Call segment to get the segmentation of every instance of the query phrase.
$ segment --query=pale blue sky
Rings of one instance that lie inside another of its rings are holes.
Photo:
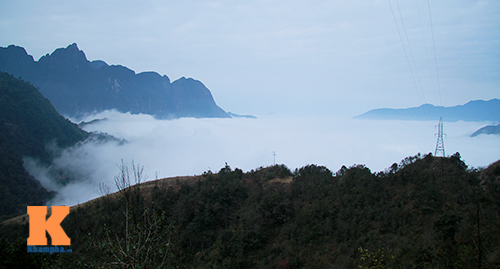
[[[225,110],[243,114],[313,115],[322,114],[353,116],[378,107],[402,107],[417,106],[424,102],[449,106],[463,104],[470,100],[500,98],[500,0],[483,1],[449,0],[437,1],[354,0],[312,1],[285,0],[143,1],[51,1],[17,0],[0,2],[0,46],[17,45],[24,47],[36,59],[59,48],[76,42],[90,60],[102,59],[109,64],[122,64],[136,71],[155,71],[174,80],[184,76],[200,80],[211,90],[217,103]],[[441,101],[438,90],[428,4],[431,10],[440,86]],[[410,71],[391,10],[392,6],[411,66]],[[405,34],[399,11],[404,19]]]

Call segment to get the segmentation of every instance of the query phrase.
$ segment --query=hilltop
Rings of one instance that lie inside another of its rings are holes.
[[[73,43],[65,48],[60,48],[36,61],[22,47],[11,45],[6,48],[0,47],[0,70],[21,78],[31,83],[38,88],[43,95],[48,98],[60,114],[71,117],[76,117],[106,110],[115,109],[121,112],[139,113],[152,115],[158,118],[167,119],[183,117],[219,117],[226,118],[230,117],[226,112],[216,105],[211,93],[201,81],[183,77],[172,82],[166,75],[162,76],[155,72],[144,72],[136,74],[132,69],[119,65],[108,65],[105,61],[99,60],[90,62],[83,51],[78,48],[77,44]]]
[[[121,192],[107,195],[74,208],[62,224],[72,242],[73,253],[66,255],[26,253],[27,224],[11,221],[0,225],[0,234],[10,241],[0,240],[0,258],[5,266],[21,260],[24,266],[35,265],[39,267],[114,267],[118,264],[125,266],[205,268],[294,268],[298,267],[317,268],[413,268],[418,267],[459,268],[500,267],[500,216],[500,161],[482,169],[468,168],[457,153],[447,159],[430,155],[408,157],[383,172],[373,173],[365,165],[344,166],[334,173],[324,166],[310,165],[291,171],[283,164],[245,172],[225,166],[218,173],[206,172],[202,176],[164,179],[131,186],[138,176],[129,178],[127,172],[117,176]]]

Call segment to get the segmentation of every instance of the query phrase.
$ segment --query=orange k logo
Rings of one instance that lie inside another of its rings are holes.
[[[27,210],[29,217],[29,237],[27,240],[27,245],[31,246],[38,245],[47,245],[46,231],[48,232],[52,240],[52,245],[70,245],[71,241],[62,228],[60,224],[69,213],[69,206],[53,206],[51,216],[46,220],[47,210],[47,206],[28,206]]]

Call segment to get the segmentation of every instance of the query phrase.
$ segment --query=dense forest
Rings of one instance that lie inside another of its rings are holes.
[[[23,166],[23,157],[33,157],[45,164],[49,164],[58,154],[60,149],[68,147],[87,138],[89,134],[81,130],[74,124],[60,115],[51,104],[35,87],[21,79],[17,79],[6,73],[0,71],[0,216],[26,212],[26,205],[43,205],[53,194],[44,189],[37,181],[26,172]]]
[[[408,157],[382,172],[374,173],[364,165],[344,166],[335,173],[322,166],[310,165],[291,171],[282,164],[246,172],[226,166],[217,173],[207,172],[200,176],[183,179],[165,179],[138,184],[142,178],[142,167],[138,165],[127,166],[122,163],[120,173],[114,178],[120,192],[109,194],[107,186],[101,186],[102,197],[73,208],[62,224],[72,242],[72,253],[43,254],[27,253],[28,224],[25,215],[0,224],[0,268],[253,268],[500,268],[500,161],[482,169],[468,168],[457,153],[447,159],[430,155]]]

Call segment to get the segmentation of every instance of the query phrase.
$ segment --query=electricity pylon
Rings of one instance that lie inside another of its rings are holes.
[[[437,139],[436,147],[434,156],[442,155],[440,156],[444,157],[446,156],[445,153],[443,137],[445,135],[443,132],[443,126],[442,117],[440,117],[439,123],[437,127],[438,128]]]

